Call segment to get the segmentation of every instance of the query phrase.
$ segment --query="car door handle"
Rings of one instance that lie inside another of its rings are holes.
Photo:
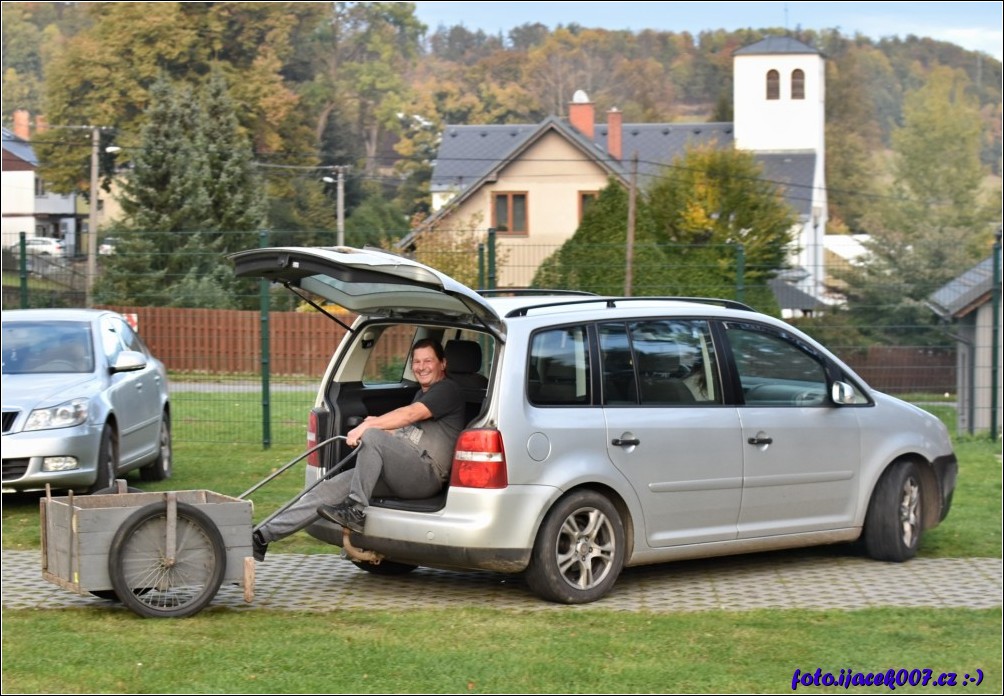
[[[635,446],[640,444],[640,440],[636,438],[628,439],[624,439],[616,438],[611,441],[612,446],[624,447],[627,446]]]
[[[748,444],[755,445],[769,445],[773,443],[773,439],[769,437],[749,437],[748,440]]]

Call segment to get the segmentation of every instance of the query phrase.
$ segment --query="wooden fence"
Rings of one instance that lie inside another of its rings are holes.
[[[140,333],[153,352],[171,371],[216,374],[260,374],[262,366],[259,311],[144,307],[109,307],[124,314],[135,315]],[[954,348],[938,348],[873,346],[868,348],[839,348],[834,351],[858,372],[872,387],[892,393],[915,392],[954,393],[956,386],[956,361]],[[279,376],[306,376],[317,378],[323,373],[334,349],[345,335],[345,330],[327,317],[313,312],[273,312],[269,314],[270,335],[268,360],[271,374]],[[408,345],[388,346],[404,356]],[[355,318],[352,314],[338,317],[348,325]]]

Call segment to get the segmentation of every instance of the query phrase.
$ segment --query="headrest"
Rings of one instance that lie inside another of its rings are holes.
[[[680,359],[678,355],[666,353],[653,353],[637,352],[640,371],[643,373],[662,373],[671,374],[678,370],[680,366]]]
[[[447,362],[447,369],[449,373],[474,373],[480,369],[482,358],[481,347],[478,342],[465,340],[450,340],[445,346],[445,355]]]

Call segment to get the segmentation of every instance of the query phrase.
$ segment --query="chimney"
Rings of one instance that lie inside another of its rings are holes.
[[[621,160],[623,155],[622,140],[622,126],[623,114],[618,109],[614,108],[608,112],[607,117],[608,132],[607,137],[607,150],[611,157],[617,160]]]
[[[26,110],[19,109],[14,111],[13,118],[13,130],[15,135],[19,138],[25,141],[30,141],[30,113]]]
[[[569,120],[571,125],[590,140],[594,139],[594,105],[583,90],[577,90],[573,96],[573,100],[569,105]]]

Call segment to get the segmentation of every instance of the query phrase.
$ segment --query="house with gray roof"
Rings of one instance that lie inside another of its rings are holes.
[[[28,236],[58,237],[65,240],[70,250],[74,249],[77,227],[76,194],[56,194],[48,189],[45,182],[37,173],[39,161],[26,135],[2,128],[2,246],[9,247],[17,244],[22,231]]]
[[[957,342],[957,429],[959,433],[992,432],[996,435],[1000,433],[1002,394],[1001,362],[1002,356],[1001,331],[1001,247],[999,239],[992,255],[937,290],[928,297],[928,305],[949,327]]]
[[[753,152],[768,180],[775,182],[799,217],[790,259],[797,293],[785,293],[785,297],[798,297],[800,305],[822,306],[824,273],[823,238],[826,222],[825,147],[824,129],[825,79],[823,59],[819,51],[788,37],[771,37],[734,53],[734,123],[624,123],[622,112],[611,108],[604,123],[597,123],[594,105],[583,91],[576,92],[565,117],[552,116],[537,124],[489,125],[448,125],[443,132],[431,179],[433,216],[401,243],[407,249],[422,233],[449,234],[451,230],[495,229],[504,265],[498,269],[498,286],[528,286],[540,262],[573,235],[590,200],[613,179],[628,187],[635,154],[638,160],[638,186],[643,187],[689,148],[695,146],[734,147]],[[794,307],[789,315],[803,311]]]

